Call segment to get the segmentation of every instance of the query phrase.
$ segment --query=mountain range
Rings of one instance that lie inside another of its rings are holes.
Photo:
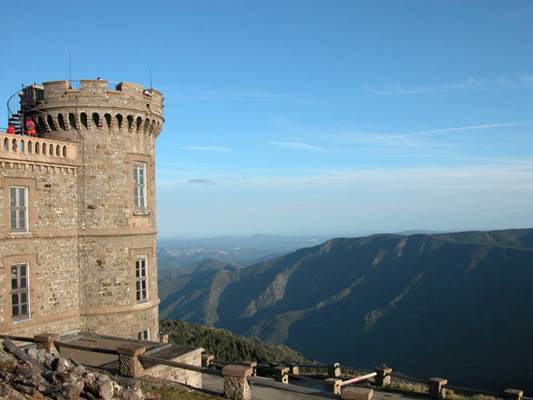
[[[193,263],[210,259],[214,259],[240,267],[289,253],[300,248],[316,245],[332,237],[322,235],[314,236],[289,236],[277,235],[257,234],[245,237],[231,236],[191,239],[168,239],[163,238],[159,240],[158,255],[158,270],[175,269]]]
[[[356,238],[338,238],[243,268],[215,260],[193,264],[180,271],[161,276],[160,309],[163,318],[178,319],[227,329],[238,334],[258,337],[268,342],[284,344],[299,351],[307,358],[364,368],[386,363],[402,373],[418,377],[446,376],[452,384],[498,390],[508,387],[519,387],[533,391],[533,295],[533,228],[501,231],[436,234],[385,234]]]

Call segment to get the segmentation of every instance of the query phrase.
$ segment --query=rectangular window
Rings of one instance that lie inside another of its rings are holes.
[[[146,340],[150,340],[150,332],[149,328],[142,331],[138,332],[137,336],[137,340],[141,341]]]
[[[28,187],[10,187],[10,223],[11,231],[16,232],[24,232],[28,231]]]
[[[29,284],[28,273],[29,266],[26,264],[20,263],[22,264],[15,264],[11,266],[11,286],[12,308],[12,312],[13,320],[29,319]]]
[[[143,302],[148,300],[148,273],[147,256],[137,256],[136,261],[136,298],[137,302]]]
[[[133,187],[134,205],[136,209],[146,209],[146,163],[135,162],[133,168]]]

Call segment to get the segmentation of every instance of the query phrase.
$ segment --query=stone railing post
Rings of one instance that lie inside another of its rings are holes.
[[[388,386],[391,384],[391,380],[392,368],[389,368],[385,366],[374,369],[376,373],[377,374],[375,378],[375,385],[379,387]]]
[[[329,392],[334,394],[335,395],[340,395],[341,393],[341,387],[342,379],[334,378],[327,378],[326,380],[325,378],[325,383]]]
[[[225,397],[231,400],[251,400],[251,389],[247,379],[252,373],[252,368],[248,366],[238,365],[228,365],[222,369],[222,374],[224,378],[224,397]]]
[[[341,368],[339,363],[335,363],[333,364],[328,366],[328,377],[331,378],[336,378],[341,376]]]
[[[374,392],[371,388],[360,387],[348,386],[343,388],[342,387],[341,398],[343,400],[372,400]]]
[[[201,355],[201,363],[202,367],[208,367],[212,364],[213,364],[215,358],[214,355],[206,353],[205,353]]]
[[[59,335],[48,333],[42,333],[44,334],[39,334],[34,336],[35,341],[36,339],[37,344],[37,348],[40,349],[44,350],[49,353],[56,352],[58,351],[55,347],[54,342],[59,340]]]
[[[523,391],[519,389],[518,389],[509,388],[504,390],[504,396],[506,399],[513,400],[521,400],[523,396]]]
[[[432,378],[430,378],[428,382],[429,395],[431,398],[440,399],[445,399],[446,397],[446,389],[445,385],[449,384],[448,383],[447,379],[436,377]]]
[[[274,376],[276,381],[286,384],[288,384],[289,380],[288,379],[289,368],[284,366],[276,366],[274,369]]]
[[[141,377],[144,373],[144,369],[138,357],[144,354],[145,350],[145,347],[135,344],[129,345],[119,346],[117,350],[119,357],[119,371],[122,376],[129,377]]]
[[[257,361],[242,361],[244,362],[240,363],[241,365],[250,367],[251,369],[252,367],[252,372],[251,376],[257,376]]]

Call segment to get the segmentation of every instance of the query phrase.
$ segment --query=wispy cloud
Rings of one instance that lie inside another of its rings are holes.
[[[233,101],[256,102],[276,102],[299,101],[303,100],[303,98],[296,96],[281,93],[277,93],[261,90],[233,90],[211,89],[193,88],[195,89],[185,90],[170,95],[172,99],[199,101]]]
[[[413,139],[417,137],[439,135],[443,134],[492,129],[513,127],[527,125],[526,123],[508,122],[503,123],[480,124],[446,128],[439,128],[403,133],[379,133],[361,132],[342,134],[333,134],[328,136],[335,141],[337,145],[355,144],[364,143],[373,143],[418,146],[422,143],[416,142],[407,139]],[[442,142],[438,145],[442,146]]]
[[[507,88],[516,88],[533,87],[533,75],[523,75],[515,78],[503,77],[498,79],[497,83],[501,86]]]
[[[309,144],[304,142],[284,141],[274,141],[272,140],[267,143],[275,146],[298,151],[307,151],[322,152],[329,150],[320,146]]]
[[[193,179],[188,179],[188,183],[203,185],[214,185],[215,183],[216,182],[210,179],[209,179],[191,178]]]
[[[193,151],[206,152],[227,153],[225,154],[231,153],[231,148],[226,146],[220,146],[210,145],[204,146],[196,145],[192,145],[190,146],[182,146],[180,147],[182,150]]]
[[[477,90],[484,87],[484,82],[474,78],[469,78],[463,81],[447,83],[441,83],[433,85],[411,86],[405,86],[397,82],[382,89],[366,88],[367,92],[373,95],[380,96],[418,95],[425,94],[440,93],[473,90]]]
[[[508,127],[519,126],[524,124],[512,122],[506,123],[482,124],[474,125],[470,125],[458,127],[446,128],[426,130],[402,134],[397,134],[393,137],[404,137],[417,136],[437,134],[466,131],[489,129]]]

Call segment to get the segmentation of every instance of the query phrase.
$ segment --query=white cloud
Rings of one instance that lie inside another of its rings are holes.
[[[514,88],[533,87],[533,75],[523,75],[515,78],[503,77],[498,79],[497,82],[500,86],[507,88]]]
[[[181,146],[180,148],[183,150],[193,151],[208,152],[226,153],[226,154],[231,152],[231,148],[230,147],[222,146],[209,145],[205,146],[192,145],[190,146]]]
[[[284,94],[258,90],[230,90],[208,89],[195,88],[188,90],[182,91],[175,94],[171,93],[169,97],[173,99],[185,100],[214,101],[239,101],[262,102],[279,102],[297,100],[295,97]]]
[[[309,144],[304,142],[284,141],[274,141],[272,140],[267,143],[275,146],[298,151],[307,151],[322,152],[329,150],[320,146]]]
[[[484,87],[484,82],[474,78],[469,78],[463,81],[448,83],[442,83],[434,85],[413,86],[409,87],[404,86],[397,82],[388,87],[381,89],[366,88],[366,91],[373,95],[382,96],[414,95],[451,92],[473,90],[478,90]]]

